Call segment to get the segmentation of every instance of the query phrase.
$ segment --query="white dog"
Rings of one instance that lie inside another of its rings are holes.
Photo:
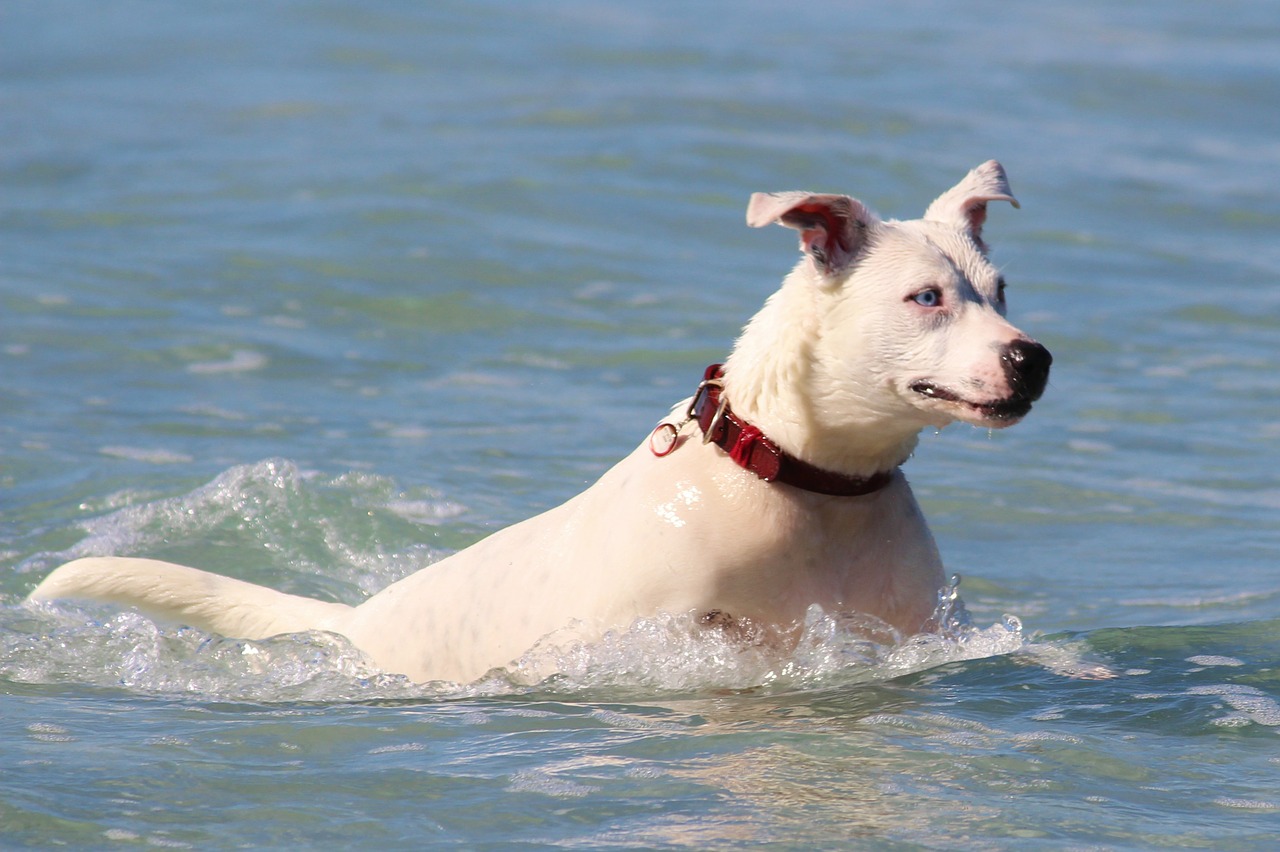
[[[746,222],[757,228],[776,222],[799,231],[804,257],[743,331],[722,369],[708,368],[704,383],[633,452],[577,497],[387,587],[358,606],[316,601],[191,568],[143,558],[83,558],[56,569],[31,595],[31,599],[88,598],[132,605],[158,616],[245,640],[313,630],[341,633],[381,668],[416,680],[470,681],[509,664],[550,634],[587,641],[657,613],[690,614],[711,627],[744,624],[786,632],[816,603],[828,612],[870,613],[907,635],[925,627],[945,580],[936,545],[899,466],[912,454],[921,428],[961,421],[994,429],[1018,422],[1046,388],[1050,353],[1005,320],[1005,282],[987,258],[981,235],[988,201],[1013,199],[1002,166],[990,160],[934,201],[919,221],[883,221],[853,197],[797,192],[752,195]]]

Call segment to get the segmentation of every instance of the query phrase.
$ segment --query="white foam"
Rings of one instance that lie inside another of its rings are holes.
[[[544,770],[523,770],[512,774],[507,790],[513,792],[542,794],[554,798],[579,798],[598,791],[598,787],[582,784],[569,778],[560,776]]]
[[[1230,667],[1238,667],[1246,664],[1238,658],[1215,655],[1196,655],[1191,657],[1185,658],[1187,662],[1200,666],[1209,667],[1221,666]]]
[[[1104,662],[1093,658],[1090,652],[1082,642],[1065,642],[1043,643],[1028,643],[1022,652],[1041,666],[1059,676],[1079,680],[1106,680],[1118,677],[1118,673]]]
[[[1275,810],[1280,807],[1277,803],[1265,800],[1246,799],[1233,797],[1216,797],[1211,801],[1215,804],[1224,807],[1249,810]]]
[[[192,373],[209,375],[215,374],[249,372],[261,369],[267,365],[269,359],[261,353],[250,350],[235,350],[225,360],[196,362],[187,365],[187,370]]]
[[[426,744],[419,742],[411,742],[394,745],[377,747],[369,749],[368,753],[372,755],[381,754],[408,753],[426,751]]]
[[[467,511],[465,506],[455,502],[446,500],[424,500],[394,499],[387,502],[386,508],[390,511],[406,520],[417,523],[428,524],[457,517]]]
[[[1280,727],[1280,704],[1255,687],[1235,684],[1193,686],[1187,690],[1187,694],[1218,696],[1239,715],[1226,717],[1216,723],[1226,722],[1229,726],[1236,718],[1267,727]]]
[[[139,461],[154,464],[183,464],[192,462],[194,458],[189,455],[156,448],[145,448],[114,445],[103,447],[98,451],[104,455],[135,461]]]
[[[784,650],[776,639],[742,640],[742,631],[708,630],[691,615],[662,615],[637,621],[629,630],[611,633],[596,643],[557,645],[552,636],[501,675],[515,684],[575,690],[602,687],[639,687],[669,692],[710,688],[745,689],[769,685],[794,688],[829,682],[850,683],[886,680],[952,662],[1011,653],[1024,647],[1021,625],[1014,618],[984,629],[943,619],[941,631],[902,638],[885,623],[866,616],[832,615],[813,605],[791,650]],[[750,626],[738,625],[750,633]]]
[[[753,688],[770,685],[785,689],[878,682],[947,663],[1016,651],[1023,646],[1022,633],[1008,622],[985,628],[948,624],[941,633],[896,639],[888,628],[871,620],[832,616],[812,607],[795,648],[787,652],[773,644],[744,642],[700,624],[692,615],[648,618],[595,644],[537,648],[509,670],[497,670],[474,684],[419,684],[379,671],[343,637],[321,633],[300,634],[256,642],[218,638],[192,629],[158,625],[141,614],[100,607],[84,610],[42,603],[30,609],[44,627],[5,635],[3,677],[20,683],[77,682],[154,694],[184,694],[219,700],[289,701],[332,701],[474,697],[542,692],[573,693],[596,690],[651,693]]]

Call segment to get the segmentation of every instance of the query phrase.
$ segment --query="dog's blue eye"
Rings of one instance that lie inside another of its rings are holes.
[[[928,289],[918,293],[911,297],[915,303],[924,307],[936,307],[941,303],[942,297],[941,292],[935,289]]]

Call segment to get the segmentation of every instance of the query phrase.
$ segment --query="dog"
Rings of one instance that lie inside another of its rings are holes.
[[[1020,421],[1046,389],[1051,353],[1006,320],[1005,281],[989,258],[983,232],[989,201],[1016,202],[1001,164],[989,160],[935,200],[918,221],[884,220],[850,196],[796,192],[752,195],[746,224],[759,228],[775,223],[799,231],[800,261],[744,329],[724,363],[707,368],[693,396],[676,407],[635,450],[579,495],[398,581],[356,606],[314,600],[184,566],[135,557],[82,558],[57,568],[31,593],[30,600],[93,599],[121,604],[218,634],[250,640],[306,631],[329,631],[346,637],[380,669],[419,681],[471,682],[518,659],[546,637],[587,642],[661,613],[690,615],[710,629],[747,625],[792,632],[813,604],[830,613],[866,613],[907,636],[926,628],[945,582],[939,551],[900,467],[914,451],[920,430],[959,421],[997,430]]]

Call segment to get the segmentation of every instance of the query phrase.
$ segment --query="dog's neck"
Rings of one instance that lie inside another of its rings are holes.
[[[786,452],[810,464],[847,476],[866,477],[893,470],[910,456],[918,440],[920,426],[870,411],[860,420],[836,425],[823,421],[824,388],[814,341],[819,340],[823,292],[815,284],[807,261],[803,261],[747,325],[724,365],[724,393],[739,416],[757,426]]]

